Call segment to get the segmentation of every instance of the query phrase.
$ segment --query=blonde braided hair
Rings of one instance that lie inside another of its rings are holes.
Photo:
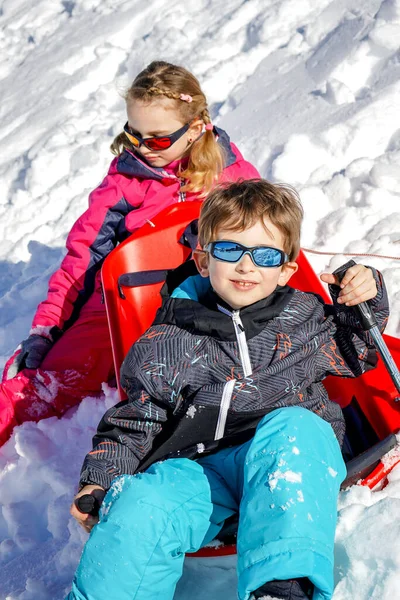
[[[163,89],[155,86],[148,88],[147,93],[152,96],[164,96],[170,99],[175,100],[179,100],[181,95],[177,93],[167,89]]]
[[[199,117],[206,125],[211,123],[206,98],[196,77],[185,68],[162,61],[154,61],[141,71],[125,94],[125,99],[127,103],[131,100],[138,100],[151,103],[156,97],[164,97],[176,102],[176,108],[183,123],[189,123]],[[223,149],[217,142],[212,130],[206,129],[199,139],[194,142],[188,150],[188,166],[178,175],[187,181],[181,190],[188,192],[200,192],[200,196],[206,196],[218,180],[220,174],[224,167],[225,159]],[[110,147],[113,154],[119,155],[126,149],[132,151],[132,147],[123,131],[114,140]]]

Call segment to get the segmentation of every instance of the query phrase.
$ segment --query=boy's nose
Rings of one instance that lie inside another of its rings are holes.
[[[255,266],[250,255],[248,254],[244,254],[243,256],[237,264],[236,266],[236,270],[240,272],[246,272],[253,271],[255,267]]]

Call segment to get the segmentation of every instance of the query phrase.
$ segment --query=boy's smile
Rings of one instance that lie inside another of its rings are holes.
[[[256,265],[248,254],[244,254],[238,262],[226,262],[216,259],[208,253],[197,251],[194,256],[200,274],[205,277],[209,276],[213,289],[228,305],[237,310],[254,303],[269,296],[278,285],[286,285],[290,278],[297,270],[297,263],[289,262],[279,267],[260,267]],[[278,228],[264,217],[264,225],[260,220],[244,231],[237,231],[225,228],[218,231],[217,240],[228,240],[237,242],[247,247],[262,246],[272,246],[284,251],[284,242],[283,235]]]

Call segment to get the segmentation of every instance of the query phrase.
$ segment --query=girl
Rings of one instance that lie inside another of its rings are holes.
[[[224,131],[212,125],[206,99],[195,76],[184,68],[161,61],[154,61],[137,76],[125,95],[128,119],[123,130],[112,143],[111,150],[116,155],[103,182],[90,195],[88,209],[73,226],[67,240],[67,253],[60,267],[50,278],[47,298],[38,306],[29,335],[6,364],[0,389],[0,444],[7,440],[14,426],[28,420],[36,420],[61,414],[87,396],[100,393],[102,382],[113,378],[113,362],[105,309],[101,300],[100,269],[105,258],[113,248],[166,207],[175,203],[201,199],[219,181],[258,177],[256,169],[245,160]]]

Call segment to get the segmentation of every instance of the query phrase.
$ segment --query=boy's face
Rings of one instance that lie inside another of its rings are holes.
[[[204,277],[209,276],[214,291],[235,310],[245,307],[269,296],[278,285],[284,286],[298,269],[296,262],[289,262],[279,267],[258,267],[247,253],[236,263],[224,262],[216,259],[207,252],[195,251],[194,258],[200,274]],[[258,221],[252,226],[244,231],[237,231],[223,228],[219,230],[215,241],[224,240],[234,241],[248,247],[261,246],[272,246],[284,251],[284,241],[282,233],[268,219],[264,217],[265,229],[262,222]]]

